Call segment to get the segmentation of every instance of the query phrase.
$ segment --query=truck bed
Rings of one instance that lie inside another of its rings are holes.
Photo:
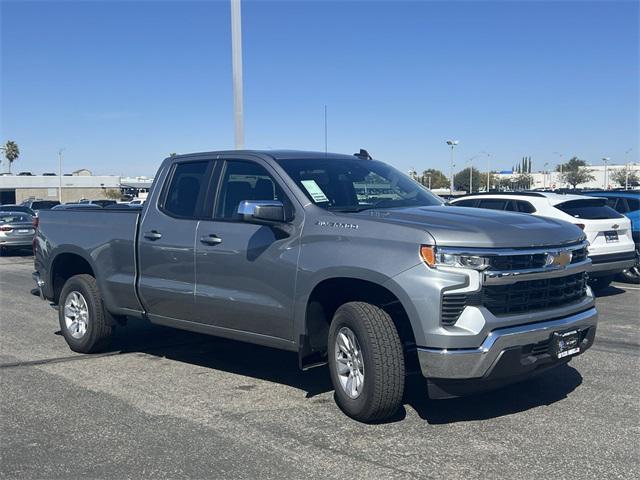
[[[50,276],[53,261],[64,262],[65,256],[56,257],[59,251],[79,255],[89,263],[94,272],[101,272],[96,277],[105,304],[110,311],[117,314],[131,314],[142,311],[136,293],[136,237],[141,210],[137,209],[70,208],[66,209],[41,211],[36,239],[38,246],[35,259],[36,269],[46,276]],[[45,278],[46,284],[55,289],[55,278]]]

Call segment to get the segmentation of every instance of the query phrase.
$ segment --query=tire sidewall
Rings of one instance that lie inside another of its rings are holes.
[[[330,328],[329,343],[328,349],[330,373],[336,396],[338,397],[338,404],[348,415],[357,416],[368,409],[373,399],[377,372],[374,371],[374,364],[372,356],[372,345],[366,330],[351,309],[341,307],[336,313]],[[341,386],[335,358],[335,342],[338,333],[342,327],[347,327],[352,330],[356,337],[360,346],[363,357],[364,365],[364,387],[360,395],[354,399],[348,396]]]
[[[84,352],[88,351],[93,343],[93,338],[95,334],[95,324],[98,313],[102,307],[100,300],[95,298],[93,291],[84,279],[77,276],[69,279],[65,284],[61,292],[58,304],[59,312],[59,320],[61,332],[69,346],[73,351]],[[87,329],[84,335],[80,338],[74,338],[67,329],[64,316],[64,307],[67,297],[74,291],[78,292],[84,297],[88,310],[88,316]]]

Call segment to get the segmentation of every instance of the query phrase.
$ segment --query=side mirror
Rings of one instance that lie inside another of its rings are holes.
[[[237,213],[240,215],[243,221],[253,223],[282,223],[286,222],[285,206],[281,201],[273,200],[246,200],[241,202],[240,202]]]

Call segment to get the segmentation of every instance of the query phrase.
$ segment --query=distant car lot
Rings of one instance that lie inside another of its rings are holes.
[[[32,262],[28,249],[0,259],[0,330],[1,413],[0,476],[8,478],[116,478],[120,477],[223,478],[344,478],[346,470],[354,478],[479,478],[496,477],[541,478],[577,475],[590,478],[634,478],[640,475],[637,441],[640,391],[638,310],[640,293],[637,286],[615,283],[598,298],[600,321],[596,342],[589,355],[577,357],[569,365],[533,381],[473,397],[443,401],[427,401],[419,384],[412,385],[400,414],[387,424],[367,425],[350,420],[333,403],[328,371],[324,368],[299,373],[295,354],[139,323],[117,332],[112,351],[91,357],[72,353],[58,332],[57,314],[49,305],[30,294]]]

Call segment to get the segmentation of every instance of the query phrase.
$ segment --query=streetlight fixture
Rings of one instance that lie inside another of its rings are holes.
[[[452,196],[454,189],[454,179],[453,175],[454,163],[454,148],[459,144],[459,140],[447,140],[446,143],[450,147],[451,151],[450,160],[450,193]]]
[[[608,177],[607,179],[608,173],[608,162],[610,159],[610,157],[603,157],[602,159],[604,163],[604,178],[603,189],[607,190],[608,188]]]
[[[65,149],[66,148],[60,148],[58,152],[59,161],[58,170],[59,181],[58,198],[59,202],[62,203],[62,165],[63,153]]]

